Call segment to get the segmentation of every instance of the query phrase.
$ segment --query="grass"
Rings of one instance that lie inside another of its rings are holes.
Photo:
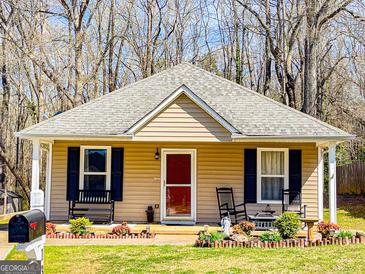
[[[339,204],[337,212],[337,222],[342,229],[351,230],[360,230],[365,231],[365,198],[358,196],[339,196],[338,203]],[[325,208],[324,213],[324,219],[329,222],[329,210]]]
[[[365,272],[365,245],[350,245],[348,246],[329,246],[301,249],[297,248],[287,249],[242,249],[238,248],[226,249],[203,249],[186,246],[68,246],[45,246],[45,273],[157,273],[223,273],[262,272],[331,272],[336,271],[352,273]],[[25,259],[24,254],[14,250],[9,254],[8,259]]]
[[[45,246],[45,273],[159,273],[207,273],[280,272],[324,272],[365,273],[365,245],[350,245],[348,246],[329,246],[300,249],[296,248],[286,249],[242,249],[238,248],[226,249],[203,249],[183,246]],[[365,199],[361,200],[352,199],[351,201],[340,202],[338,213],[338,222],[342,229],[351,230],[365,230]],[[24,253],[12,250],[7,259],[26,259]],[[329,216],[328,209],[325,209],[325,219],[328,220]]]
[[[360,230],[365,231],[365,218],[354,217],[349,211],[342,209],[338,209],[337,212],[337,222],[341,229],[352,230]],[[324,217],[325,221],[329,221],[329,210],[325,209],[324,213]]]

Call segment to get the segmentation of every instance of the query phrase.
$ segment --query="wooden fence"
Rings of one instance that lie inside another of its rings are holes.
[[[356,161],[350,164],[337,167],[337,190],[338,194],[365,194],[365,161]]]

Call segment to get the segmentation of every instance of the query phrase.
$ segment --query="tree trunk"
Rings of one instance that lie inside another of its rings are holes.
[[[153,37],[152,30],[153,10],[153,0],[148,0],[147,5],[147,16],[148,20],[147,27],[147,42],[145,60],[145,77],[147,77],[151,76],[152,72],[152,68],[153,64],[152,59],[152,48],[153,40],[152,42]]]
[[[242,80],[241,61],[241,52],[240,48],[239,29],[239,23],[237,11],[236,0],[232,0],[233,13],[234,19],[234,32],[235,60],[235,65],[236,75],[235,80],[237,84],[242,84]]]
[[[271,35],[267,32],[266,31],[265,48],[265,76],[263,90],[263,94],[266,95],[268,90],[270,89],[271,77],[271,63],[270,44],[270,40],[268,36]],[[270,3],[270,0],[266,0],[265,4],[266,20],[266,24],[269,29],[271,25]]]
[[[316,61],[317,53],[317,30],[315,22],[316,6],[316,0],[305,0],[306,10],[306,26],[305,51],[305,61],[304,59],[305,66],[304,77],[303,102],[302,111],[310,115],[314,115],[314,98],[316,94],[317,84],[317,59]]]
[[[82,94],[83,90],[82,83],[82,51],[83,45],[82,38],[82,34],[80,29],[76,29],[75,32],[75,51],[74,56],[75,70],[75,92],[74,107],[79,105],[82,104]]]
[[[110,45],[109,51],[108,66],[108,75],[109,89],[109,93],[115,90],[116,86],[113,69],[114,44],[115,26],[115,0],[111,0],[109,25]]]

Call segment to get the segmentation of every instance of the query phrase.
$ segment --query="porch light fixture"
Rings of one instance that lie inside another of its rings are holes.
[[[160,158],[160,154],[158,150],[158,146],[156,149],[156,151],[154,155],[155,160],[159,160]]]

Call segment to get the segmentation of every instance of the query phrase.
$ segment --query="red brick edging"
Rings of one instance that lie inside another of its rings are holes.
[[[153,238],[155,237],[155,233],[133,233],[124,235],[106,234],[92,234],[92,233],[84,235],[75,235],[71,233],[66,232],[66,233],[47,234],[46,237],[50,239],[134,239],[149,238]]]
[[[255,247],[258,248],[283,248],[298,247],[303,248],[315,246],[339,245],[360,244],[365,244],[365,237],[362,236],[358,237],[354,236],[351,238],[337,238],[325,239],[313,241],[308,241],[304,239],[296,239],[282,240],[278,242],[274,242],[270,243],[266,242],[262,242],[257,239],[243,242],[239,242],[230,240],[224,240],[220,242],[216,241],[212,243],[208,241],[197,240],[195,244],[196,247],[221,248],[230,248],[234,247],[251,248]]]

